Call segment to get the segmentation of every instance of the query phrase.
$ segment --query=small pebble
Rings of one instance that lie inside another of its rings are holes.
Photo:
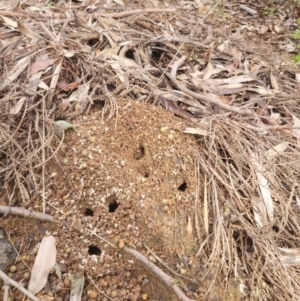
[[[15,273],[17,271],[17,267],[18,266],[12,265],[9,270],[10,270],[11,273]]]
[[[97,291],[90,291],[89,293],[89,297],[92,299],[96,299],[98,296],[98,295]]]
[[[85,150],[82,151],[82,156],[87,156],[88,154],[89,153]]]
[[[152,229],[154,226],[155,225],[151,222],[149,222],[148,227],[150,229]]]
[[[166,205],[163,207],[163,211],[166,212],[170,209],[168,205]]]
[[[68,277],[64,279],[64,285],[66,288],[71,286],[71,282],[69,278]]]
[[[117,296],[117,292],[116,291],[112,291],[110,295],[112,298],[118,297]]]
[[[99,285],[99,286],[103,287],[107,287],[108,283],[103,279],[100,279],[98,283]]]
[[[25,280],[29,280],[30,276],[30,273],[29,272],[25,272],[23,276],[23,277]]]
[[[149,256],[149,260],[155,263],[157,262],[156,258],[151,255]]]
[[[119,243],[119,248],[122,249],[125,245],[124,241],[122,239]]]
[[[169,140],[173,140],[174,139],[174,135],[173,134],[169,134],[168,137]]]
[[[125,276],[127,277],[127,278],[131,276],[131,273],[128,271],[127,271]]]
[[[148,295],[146,294],[142,294],[142,300],[147,300],[148,299]]]
[[[32,251],[32,252],[35,256],[38,252],[38,247],[35,247]]]
[[[141,285],[144,286],[150,282],[148,278],[143,278],[142,283]]]
[[[90,138],[89,136],[89,140],[92,144],[93,143],[96,141],[96,138],[92,136]]]

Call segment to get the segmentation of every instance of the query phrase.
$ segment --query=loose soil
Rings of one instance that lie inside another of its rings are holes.
[[[43,223],[16,217],[9,217],[3,220],[4,229],[12,235],[11,239],[15,241],[27,241],[19,246],[19,254],[22,259],[18,264],[18,278],[27,271],[27,266],[32,266],[35,258],[34,251],[45,234],[52,234],[57,240],[57,260],[62,271],[62,281],[53,273],[49,281],[49,286],[44,290],[43,297],[47,294],[55,300],[67,300],[70,284],[70,276],[79,271],[86,272],[103,292],[109,296],[114,290],[117,294],[117,300],[141,300],[142,294],[147,294],[149,300],[176,300],[164,285],[134,259],[124,255],[120,249],[122,244],[137,249],[159,265],[154,256],[146,250],[144,244],[173,270],[195,281],[188,281],[179,277],[178,281],[190,292],[190,296],[198,299],[204,288],[195,283],[201,274],[201,267],[195,257],[198,248],[193,227],[195,194],[197,184],[194,169],[196,142],[191,135],[181,133],[187,125],[184,121],[156,106],[119,99],[118,104],[118,117],[102,123],[101,110],[97,108],[87,116],[80,117],[75,121],[76,131],[67,130],[64,144],[57,155],[58,162],[53,159],[47,167],[51,175],[47,182],[47,206],[46,211],[59,220],[71,220],[81,234],[75,231],[68,225],[60,228],[53,224]],[[106,300],[90,282],[85,288],[83,300]],[[33,208],[38,211],[42,210],[42,199],[36,198]],[[116,249],[106,242],[116,245]]]

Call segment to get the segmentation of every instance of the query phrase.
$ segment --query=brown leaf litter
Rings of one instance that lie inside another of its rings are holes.
[[[0,99],[0,172],[1,205],[20,206],[52,215],[62,226],[13,216],[3,217],[2,224],[22,258],[17,260],[18,271],[11,277],[20,282],[29,282],[21,276],[32,268],[35,255],[32,250],[48,232],[57,240],[57,258],[63,278],[52,273],[39,297],[62,300],[67,296],[71,286],[70,278],[78,272],[85,272],[85,286],[82,299],[151,300],[177,300],[168,281],[164,284],[139,260],[126,253],[126,248],[137,251],[174,279],[189,300],[207,300],[231,298],[239,300],[300,300],[298,231],[299,191],[299,68],[292,63],[290,53],[297,51],[297,41],[293,40],[290,28],[293,21],[287,11],[294,6],[274,4],[272,14],[254,2],[237,5],[220,1],[214,5],[172,1],[167,2],[151,1],[151,6],[142,1],[137,8],[132,1],[119,1],[67,3],[63,1],[44,3],[31,1],[15,6],[8,4],[0,13],[1,58]],[[76,132],[65,131],[63,139],[56,138],[53,125],[56,119],[64,119],[76,125]],[[14,298],[22,298],[21,293],[15,290]]]

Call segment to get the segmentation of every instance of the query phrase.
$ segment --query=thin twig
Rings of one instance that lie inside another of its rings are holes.
[[[52,216],[48,214],[44,214],[39,212],[19,207],[0,206],[0,213],[3,214],[8,215],[10,214],[19,216],[32,218],[48,222],[59,223],[59,221],[55,220]]]
[[[40,25],[41,27],[44,31],[53,41],[56,45],[60,47],[64,46],[67,47],[64,44],[59,41],[56,37],[46,26],[43,22],[40,22]]]
[[[196,284],[198,284],[198,282],[197,281],[193,279],[180,274],[173,270],[165,263],[152,251],[150,249],[145,243],[143,243],[144,247],[150,252],[152,256],[154,256],[157,260],[158,261],[166,268],[172,273],[177,276],[187,280]]]
[[[187,301],[191,301],[179,288],[176,284],[176,280],[165,273],[143,255],[139,252],[133,249],[124,246],[123,250],[127,253],[133,256],[139,261],[141,262],[148,268],[158,277],[169,287],[170,287],[180,300]]]
[[[107,240],[100,236],[96,233],[93,231],[86,228],[85,230],[86,230],[91,233],[91,234],[96,236],[97,237],[101,240],[105,242],[111,246],[115,248],[118,248],[113,244],[111,243]]]
[[[147,9],[140,9],[127,11],[118,13],[104,14],[98,14],[96,13],[95,15],[99,16],[117,18],[121,18],[127,16],[138,14],[149,13],[173,13],[177,11],[177,9],[160,9],[151,8]]]
[[[35,301],[41,301],[44,299],[40,299],[35,296],[30,292],[24,288],[21,284],[8,277],[1,269],[0,271],[0,276],[6,284],[9,284],[13,286],[19,290],[28,297],[32,300]]]
[[[244,5],[240,5],[239,7],[242,11],[243,10],[253,16],[254,14],[255,16],[258,12],[255,10]]]
[[[109,297],[109,296],[99,289],[99,288],[95,283],[90,275],[86,272],[86,274],[91,282],[98,291],[103,295],[110,300],[114,301],[115,300]]]

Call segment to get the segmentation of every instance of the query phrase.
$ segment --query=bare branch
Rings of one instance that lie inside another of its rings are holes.
[[[0,276],[6,284],[9,284],[13,286],[19,290],[28,297],[32,300],[35,301],[41,301],[44,299],[40,299],[35,296],[30,292],[24,288],[21,284],[8,277],[1,269],[0,271]]]
[[[48,214],[44,214],[39,212],[19,207],[0,206],[0,213],[7,215],[11,214],[14,215],[26,217],[37,219],[48,222],[59,223],[59,221],[55,220],[52,216]]]
[[[143,255],[139,252],[133,249],[124,246],[123,250],[127,253],[133,256],[138,260],[144,264],[146,266],[157,276],[169,287],[170,287],[180,300],[187,301],[191,301],[179,288],[175,283],[175,279],[174,279],[165,273],[154,264],[151,262]]]

